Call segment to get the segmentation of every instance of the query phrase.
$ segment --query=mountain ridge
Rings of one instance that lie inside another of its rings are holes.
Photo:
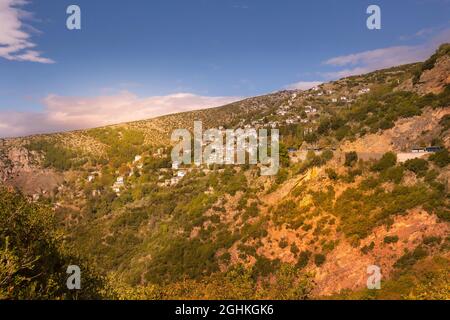
[[[240,298],[297,299],[330,297],[341,298],[391,298],[426,297],[425,292],[434,297],[450,297],[448,269],[450,241],[449,205],[450,89],[450,45],[446,44],[424,63],[406,65],[337,80],[306,91],[285,91],[243,100],[226,106],[159,117],[154,119],[73,132],[4,140],[0,158],[0,180],[26,194],[32,203],[50,205],[65,236],[65,243],[82,256],[88,258],[102,275],[113,279],[114,294],[123,298]],[[235,128],[247,126],[257,128],[279,128],[281,134],[280,157],[282,165],[277,175],[272,177],[260,176],[257,167],[252,165],[173,168],[170,159],[170,132],[177,128],[191,129],[194,120],[203,120],[205,128],[214,127]],[[367,267],[374,264],[380,266],[383,274],[383,290],[366,290]],[[412,148],[423,148],[438,145],[438,152],[413,152]],[[424,267],[431,271],[428,279],[424,274]],[[431,278],[434,288],[426,286]]]

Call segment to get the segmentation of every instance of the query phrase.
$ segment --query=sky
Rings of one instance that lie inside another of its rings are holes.
[[[0,137],[6,137],[87,128],[128,121],[150,118],[164,114],[218,106],[247,97],[264,94],[285,89],[306,89],[323,82],[401,64],[425,60],[441,43],[450,42],[450,0],[398,0],[394,1],[336,0],[303,1],[299,0],[110,0],[0,0]],[[367,7],[373,3],[381,8],[381,30],[369,30],[366,25]],[[67,7],[74,4],[81,8],[81,30],[70,30],[66,27]]]

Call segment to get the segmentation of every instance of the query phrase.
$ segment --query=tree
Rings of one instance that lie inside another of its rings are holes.
[[[290,161],[287,147],[282,143],[280,143],[279,146],[279,160],[282,167],[289,167],[289,163]]]
[[[51,209],[37,204],[31,204],[20,194],[0,188],[0,299],[97,299],[102,297],[105,289],[102,278],[95,273],[82,259],[71,253],[60,242],[61,236],[57,231],[57,224]],[[66,270],[69,265],[78,265],[82,271],[83,290],[68,290],[66,286],[67,277]]]

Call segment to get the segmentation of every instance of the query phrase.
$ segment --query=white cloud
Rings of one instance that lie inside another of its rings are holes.
[[[445,29],[430,40],[422,44],[416,45],[395,46],[356,53],[332,58],[324,62],[327,65],[338,67],[347,67],[344,69],[321,74],[329,79],[333,79],[370,72],[372,71],[399,65],[426,60],[436,49],[441,44],[450,41],[450,29]]]
[[[0,112],[0,137],[20,136],[39,133],[44,133],[89,128],[125,122],[146,119],[162,115],[180,112],[220,106],[242,99],[238,97],[219,97],[201,96],[189,93],[179,93],[163,96],[155,96],[140,98],[127,90],[114,95],[93,97],[67,97],[55,95],[49,95],[43,101],[45,107],[42,112]]]
[[[297,90],[295,89],[303,90],[307,90],[319,85],[323,83],[324,82],[316,81],[300,81],[289,85],[285,87],[285,89],[292,90]]]
[[[54,63],[54,61],[48,58],[42,57],[40,52],[34,49],[37,45],[31,41],[31,35],[24,29],[33,30],[32,26],[27,28],[25,24],[24,26],[23,20],[30,17],[30,13],[19,8],[28,3],[24,0],[0,0],[0,57],[10,60],[17,61],[26,61],[42,63]]]

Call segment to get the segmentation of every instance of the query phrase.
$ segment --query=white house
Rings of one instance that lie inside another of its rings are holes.
[[[313,107],[309,105],[305,107],[305,113],[316,113],[317,111],[317,109],[313,108]]]
[[[115,193],[119,194],[120,192],[120,188],[116,186],[113,186],[112,188]]]
[[[118,177],[117,177],[116,181],[113,185],[112,187],[113,191],[119,194],[121,189],[124,185],[124,177],[120,176]]]
[[[360,89],[358,92],[358,94],[364,94],[370,92],[370,88],[362,88],[364,89]]]

